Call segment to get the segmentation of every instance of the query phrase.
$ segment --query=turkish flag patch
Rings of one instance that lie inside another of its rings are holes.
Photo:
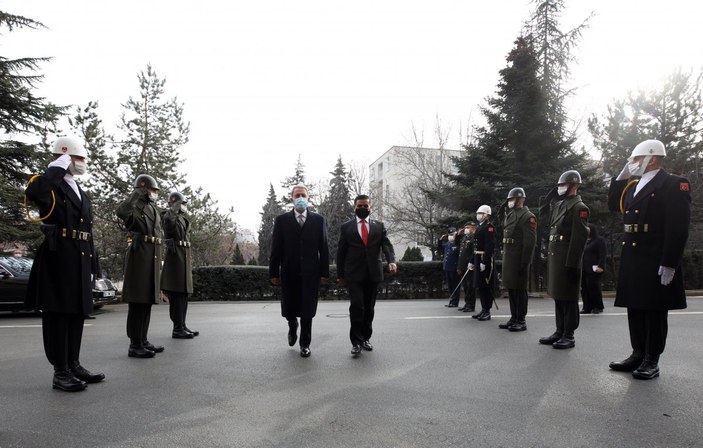
[[[495,230],[496,229],[492,226],[489,226],[487,229],[487,230],[489,233],[493,233]]]
[[[690,191],[690,188],[689,183],[685,182],[680,182],[680,191],[686,191],[686,192]]]
[[[530,217],[529,220],[529,224],[532,229],[535,229],[536,227],[536,221],[535,217]]]
[[[588,218],[588,212],[587,210],[583,210],[579,212],[579,217],[582,219]]]

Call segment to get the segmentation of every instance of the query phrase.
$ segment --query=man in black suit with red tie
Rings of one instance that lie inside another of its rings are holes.
[[[316,313],[318,301],[319,285],[326,283],[329,276],[329,254],[326,221],[321,215],[308,210],[308,192],[306,186],[296,185],[291,192],[294,209],[277,217],[274,224],[269,271],[271,283],[282,287],[281,310],[282,315],[289,323],[288,344],[294,346],[297,339],[298,317],[300,317],[300,356],[307,358],[311,353],[310,349],[312,320]]]
[[[351,323],[350,336],[352,347],[351,353],[356,357],[362,350],[373,351],[371,340],[374,309],[379,283],[383,280],[383,268],[381,254],[385,255],[390,273],[395,273],[397,269],[393,247],[386,234],[383,222],[367,220],[371,210],[369,196],[360,194],[354,201],[355,218],[343,224],[341,228],[337,254],[337,272],[339,285],[347,287],[350,298],[350,319]]]

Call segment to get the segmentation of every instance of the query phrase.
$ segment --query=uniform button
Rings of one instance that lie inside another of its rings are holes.
[[[623,246],[627,243],[623,241],[622,244]]]
[[[91,259],[93,256],[92,254],[89,255]]]
[[[632,246],[635,247],[636,245],[635,241],[634,243],[633,241]]]
[[[82,217],[80,220],[80,222],[83,222],[84,221]]]
[[[635,210],[634,213],[637,214],[639,213],[639,210]]]
[[[81,252],[81,255],[83,256],[86,254],[83,252]]]
[[[157,256],[154,256],[155,259],[157,259]]]
[[[629,210],[625,212],[625,214],[629,214]]]

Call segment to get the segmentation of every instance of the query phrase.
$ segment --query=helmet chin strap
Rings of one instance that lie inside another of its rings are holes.
[[[644,173],[646,169],[647,166],[652,158],[652,157],[653,156],[649,155],[643,159],[637,172],[634,176],[637,177],[641,177]]]

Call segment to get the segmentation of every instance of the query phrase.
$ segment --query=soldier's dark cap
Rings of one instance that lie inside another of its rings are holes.
[[[457,228],[453,226],[449,226],[451,227],[447,227],[449,228],[447,229],[449,233],[451,233],[456,232]]]
[[[475,226],[473,227],[477,226],[477,223],[475,221],[467,221],[464,226],[466,227],[467,226]]]

